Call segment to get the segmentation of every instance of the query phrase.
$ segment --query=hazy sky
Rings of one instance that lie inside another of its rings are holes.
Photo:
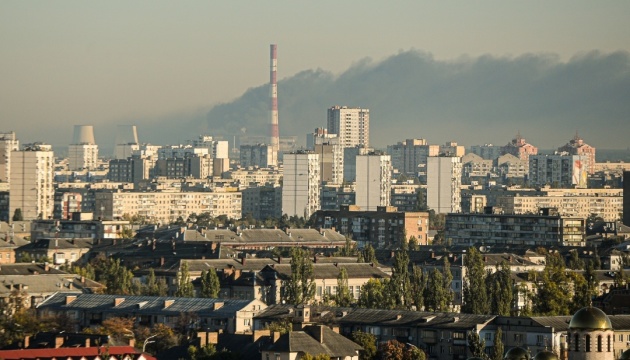
[[[100,143],[99,129],[119,123],[133,123],[174,114],[191,114],[205,112],[214,104],[231,100],[249,88],[268,82],[269,43],[278,43],[280,79],[303,70],[321,68],[338,74],[367,56],[377,61],[410,48],[426,51],[439,60],[486,54],[513,57],[526,53],[553,53],[565,60],[590,50],[609,52],[630,49],[630,1],[555,0],[551,1],[396,1],[392,2],[361,0],[329,1],[103,1],[2,1],[0,5],[0,131],[15,131],[22,142],[42,140],[54,144],[70,143],[73,124],[95,124],[97,129],[96,138]]]

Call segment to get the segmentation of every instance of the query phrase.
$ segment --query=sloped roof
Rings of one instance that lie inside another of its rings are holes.
[[[379,268],[366,263],[342,263],[322,264],[318,263],[313,265],[313,271],[315,279],[336,279],[341,271],[341,268],[345,268],[349,279],[354,278],[389,278],[389,276]],[[272,268],[282,277],[287,278],[291,276],[291,264],[275,264]]]
[[[41,302],[37,308],[51,308],[57,310],[92,310],[106,313],[133,314],[169,314],[173,315],[192,312],[205,317],[225,317],[230,318],[235,316],[236,312],[241,310],[253,303],[258,303],[258,300],[218,299],[145,296],[106,295],[98,294],[84,294],[58,293]],[[66,296],[77,296],[74,300],[66,305]],[[115,307],[115,299],[125,299],[119,305]],[[218,309],[214,310],[214,306],[223,303]]]
[[[41,274],[67,274],[69,273],[56,269],[51,266],[46,267],[46,264],[34,263],[16,263],[12,264],[0,264],[0,276],[13,275],[18,275],[25,276]]]
[[[29,243],[16,249],[16,251],[42,250],[55,249],[88,249],[92,248],[94,240],[90,238],[86,239],[80,238],[81,239],[49,238],[43,238],[34,243]]]
[[[87,279],[82,280],[79,275],[71,274],[43,274],[39,275],[24,276],[20,275],[10,275],[0,276],[0,298],[9,294],[15,289],[24,289],[29,295],[48,294],[60,291],[79,293],[93,291],[100,288],[105,288],[105,286],[95,281]]]
[[[129,355],[134,359],[141,359],[154,360],[155,358],[147,354],[140,352],[133,347],[129,346],[111,346],[107,347],[91,347],[61,348],[33,349],[9,350],[0,350],[0,358],[7,360],[46,359],[77,358],[86,357],[89,359],[93,358],[107,351],[111,355],[119,356],[120,355]]]
[[[271,351],[282,352],[292,352],[314,354],[326,354],[332,357],[337,357],[356,356],[358,350],[362,350],[362,347],[341,335],[336,333],[326,326],[318,325],[304,327],[304,331],[294,331],[281,335],[279,339],[267,349]],[[316,341],[315,334],[320,331],[323,333],[321,335],[322,341]]]

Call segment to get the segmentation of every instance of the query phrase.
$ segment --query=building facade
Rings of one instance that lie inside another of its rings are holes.
[[[460,192],[461,183],[462,167],[461,158],[455,157],[438,156],[438,157],[428,157],[427,174],[427,206],[432,209],[437,213],[461,212],[461,190]]]
[[[399,246],[404,233],[407,241],[412,235],[416,238],[419,244],[428,244],[428,212],[401,212],[392,207],[380,207],[375,211],[365,211],[353,206],[341,206],[339,211],[318,211],[315,216],[315,227],[334,228],[338,233],[349,235],[355,240],[360,248],[364,247],[369,244],[376,248],[383,248],[391,246]]]
[[[26,146],[21,150],[12,152],[11,157],[11,169],[9,209],[9,215],[12,217],[16,209],[20,209],[24,220],[33,220],[38,218],[45,219],[53,216],[53,203],[54,191],[53,182],[54,154],[50,145],[42,144],[31,144]]]
[[[583,139],[576,133],[573,139],[563,146],[558,148],[558,152],[565,152],[571,155],[579,155],[584,156],[585,160],[584,166],[589,174],[594,174],[595,170],[596,158],[596,148],[593,147],[585,143]]]
[[[10,178],[11,160],[11,155],[13,151],[17,151],[19,148],[19,143],[14,132],[6,132],[4,133],[0,133],[0,182],[9,182]]]
[[[307,219],[316,211],[320,209],[320,188],[319,155],[311,152],[302,151],[284,155],[284,171],[282,191],[282,213],[291,216],[303,217]]]
[[[426,183],[426,169],[428,156],[438,156],[440,151],[440,146],[436,145],[429,145],[425,139],[408,139],[404,141],[387,147],[387,153],[391,155],[393,168],[398,170],[402,174],[420,177],[421,182]]]
[[[445,238],[450,240],[455,245],[471,245],[475,244],[494,245],[566,246],[585,246],[585,218],[567,218],[556,215],[551,215],[543,209],[542,214],[531,215],[483,214],[461,214],[451,213],[446,215],[445,232]]]
[[[586,157],[579,155],[570,155],[566,153],[558,153],[551,155],[532,155],[529,159],[529,170],[528,181],[530,185],[539,186],[549,185],[553,187],[569,188],[576,187],[585,188],[587,185],[587,169],[585,165],[587,162]]]
[[[240,164],[242,168],[256,167],[265,168],[271,167],[277,165],[277,152],[275,152],[272,146],[267,144],[257,144],[253,145],[240,145]]]
[[[345,106],[334,106],[328,109],[327,124],[327,129],[330,134],[337,134],[340,139],[340,145],[344,148],[359,146],[365,147],[369,147],[369,109],[355,108],[349,108]]]
[[[355,204],[364,210],[370,211],[374,211],[379,207],[390,205],[391,191],[391,175],[392,169],[390,156],[381,154],[372,153],[367,155],[359,155],[356,159],[356,168],[357,174],[356,179],[356,200]]]

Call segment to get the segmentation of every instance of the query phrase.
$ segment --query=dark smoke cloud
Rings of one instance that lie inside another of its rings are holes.
[[[326,127],[326,109],[335,104],[370,108],[371,113],[371,139],[374,145],[380,147],[408,138],[423,137],[434,143],[454,140],[466,145],[487,143],[506,144],[519,130],[531,143],[544,148],[553,148],[564,144],[578,131],[587,142],[599,148],[628,148],[627,134],[630,129],[630,54],[626,52],[604,53],[595,51],[578,55],[564,62],[552,54],[529,54],[516,57],[481,56],[476,58],[466,57],[451,61],[436,60],[429,54],[417,51],[405,51],[380,62],[363,59],[338,76],[319,69],[304,71],[279,82],[280,135],[297,135],[300,142],[304,141],[305,134],[317,127]],[[269,90],[266,84],[248,90],[234,101],[214,106],[207,114],[207,119],[191,121],[191,133],[206,132],[223,135],[230,139],[244,128],[249,135],[267,135],[269,119]]]

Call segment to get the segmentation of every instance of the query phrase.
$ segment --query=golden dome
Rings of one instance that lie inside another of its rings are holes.
[[[628,349],[624,351],[620,357],[620,360],[630,360],[630,349]]]
[[[528,352],[524,349],[520,347],[514,347],[507,352],[504,357],[504,360],[530,360],[530,356]]]
[[[597,308],[593,307],[586,307],[577,311],[573,316],[569,324],[569,329],[599,330],[612,330],[612,326],[610,321],[607,315],[601,310]]]
[[[538,353],[534,356],[534,360],[559,360],[559,358],[556,354],[552,352],[547,350],[544,350]]]

